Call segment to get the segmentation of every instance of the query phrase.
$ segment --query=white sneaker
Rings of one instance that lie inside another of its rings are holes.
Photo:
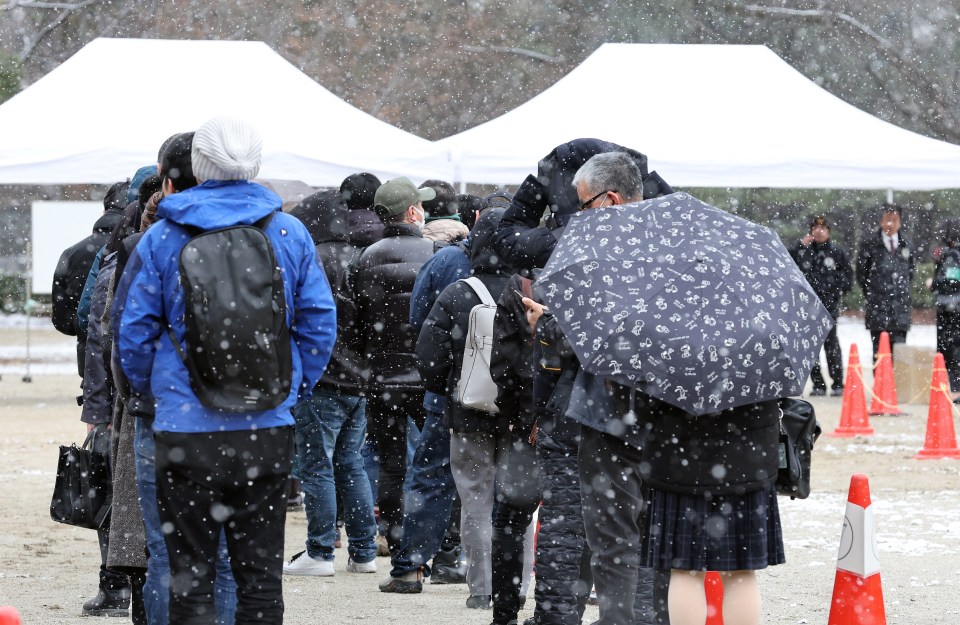
[[[287,575],[306,576],[318,576],[327,577],[334,576],[334,565],[333,561],[320,560],[312,558],[304,551],[297,554],[288,562],[283,564],[283,573]]]
[[[375,560],[363,563],[358,563],[349,558],[346,568],[347,572],[356,573],[377,573],[377,564]]]

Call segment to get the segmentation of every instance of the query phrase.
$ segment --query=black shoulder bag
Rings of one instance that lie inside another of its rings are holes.
[[[779,467],[776,484],[779,494],[788,495],[793,499],[797,498],[804,499],[810,495],[811,453],[814,445],[821,432],[821,428],[817,421],[813,406],[807,401],[791,398],[782,398],[779,403],[781,413],[780,422]]]

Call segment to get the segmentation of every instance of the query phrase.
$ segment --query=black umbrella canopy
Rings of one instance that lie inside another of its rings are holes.
[[[584,211],[572,219],[536,283],[544,301],[556,318],[585,370],[625,383],[694,414],[706,414],[759,401],[800,394],[833,321],[774,231],[709,205],[683,192],[643,202]]]

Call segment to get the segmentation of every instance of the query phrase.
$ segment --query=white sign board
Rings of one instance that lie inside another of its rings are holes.
[[[104,212],[103,202],[55,202],[39,201],[32,204],[31,217],[31,243],[32,251],[30,260],[32,269],[31,294],[51,294],[53,277],[59,259],[63,251],[92,233],[94,223]]]

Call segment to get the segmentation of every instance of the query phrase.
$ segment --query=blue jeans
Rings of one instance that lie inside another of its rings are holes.
[[[338,485],[344,507],[343,516],[346,532],[349,539],[348,550],[352,560],[362,564],[376,558],[376,524],[373,509],[373,500],[361,453],[366,430],[365,399],[356,396],[340,395],[317,389],[311,398],[297,404],[294,410],[296,445],[300,468],[300,476],[308,525],[307,552],[311,558],[333,561],[337,511],[336,494]]]
[[[150,422],[137,417],[135,421],[135,438],[134,445],[138,488],[145,528],[148,553],[147,576],[143,590],[145,611],[149,625],[167,625],[169,621],[169,602],[170,566],[158,510],[154,435]],[[217,564],[217,573],[214,592],[217,620],[217,625],[231,625],[235,622],[236,602],[236,587],[226,547],[225,535],[221,533]]]
[[[427,410],[425,422],[404,485],[403,518],[403,537],[399,549],[391,558],[392,569],[391,576],[398,577],[424,566],[439,550],[446,530],[449,524],[452,504],[456,494],[450,463],[450,431],[443,425],[443,413]]]
[[[374,442],[372,437],[367,436],[361,448],[361,453],[364,470],[369,482],[373,501],[377,502],[379,481],[379,456]]]

